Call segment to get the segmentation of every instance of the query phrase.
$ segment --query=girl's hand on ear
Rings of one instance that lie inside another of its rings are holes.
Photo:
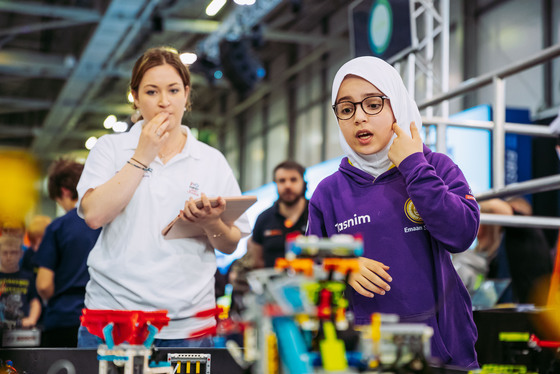
[[[396,122],[393,125],[393,130],[397,136],[393,141],[388,153],[388,158],[392,161],[394,165],[398,167],[403,160],[414,153],[423,152],[423,143],[419,132],[413,121],[410,125],[411,136],[401,129]]]

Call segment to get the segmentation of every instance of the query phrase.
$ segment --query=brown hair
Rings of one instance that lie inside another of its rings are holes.
[[[173,67],[177,72],[181,78],[184,85],[190,87],[191,83],[189,71],[185,64],[181,61],[178,53],[173,49],[169,47],[155,47],[147,50],[136,62],[133,68],[130,84],[130,91],[137,95],[140,84],[146,72],[150,69],[154,67],[167,64]],[[190,94],[186,106],[187,111],[191,110]],[[134,103],[134,109],[137,109]]]
[[[52,164],[49,169],[48,186],[48,191],[49,197],[53,200],[62,197],[62,189],[63,187],[69,190],[72,194],[72,200],[78,200],[78,194],[76,188],[77,185],[83,170],[84,165],[75,161],[63,159],[59,159]]]
[[[299,173],[303,180],[305,169],[301,164],[291,160],[287,160],[282,162],[275,167],[273,171],[273,180],[275,180],[275,175],[278,169],[296,170]]]

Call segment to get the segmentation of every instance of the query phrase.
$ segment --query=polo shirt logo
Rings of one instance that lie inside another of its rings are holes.
[[[191,182],[189,186],[189,188],[188,193],[193,195],[198,196],[199,194],[199,190],[200,188],[198,183],[192,182]]]

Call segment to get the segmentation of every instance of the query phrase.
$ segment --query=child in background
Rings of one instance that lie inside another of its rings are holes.
[[[29,247],[24,252],[21,267],[21,269],[32,273],[36,277],[38,269],[35,259],[35,255],[43,238],[46,229],[52,220],[50,217],[43,215],[36,215],[31,220],[27,228],[27,236],[29,240]]]
[[[20,327],[29,328],[35,326],[41,314],[41,304],[35,289],[33,275],[20,269],[19,262],[23,255],[22,244],[22,239],[8,235],[2,235],[0,239],[0,321],[3,326],[11,328],[16,327]]]
[[[98,237],[101,230],[91,230],[77,214],[76,205],[78,197],[76,187],[84,167],[81,163],[66,159],[60,159],[53,162],[49,168],[48,177],[48,193],[50,198],[66,211],[65,215],[58,217],[47,227],[42,241],[34,258],[38,271],[36,275],[36,285],[37,291],[45,306],[43,313],[41,344],[44,347],[76,347],[81,312],[84,307],[85,288],[89,278],[87,263],[88,256]]]
[[[333,82],[332,97],[333,109],[338,120],[340,145],[347,156],[342,160],[338,171],[323,180],[315,191],[309,205],[309,222],[307,234],[328,237],[337,234],[362,234],[364,241],[364,257],[360,258],[360,271],[349,277],[351,307],[357,324],[369,324],[374,312],[398,314],[402,322],[425,322],[435,330],[431,342],[431,353],[444,363],[471,368],[478,367],[474,343],[477,337],[469,295],[453,267],[450,254],[466,250],[475,239],[479,223],[479,208],[461,171],[446,155],[433,152],[423,144],[418,130],[421,126],[421,118],[416,104],[410,97],[397,71],[384,61],[374,57],[359,57],[348,62],[339,69]]]

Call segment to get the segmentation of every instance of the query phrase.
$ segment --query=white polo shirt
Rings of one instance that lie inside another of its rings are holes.
[[[214,249],[206,238],[165,240],[160,232],[176,216],[190,197],[198,198],[203,191],[209,197],[242,195],[239,186],[224,156],[217,150],[195,139],[187,126],[181,126],[187,134],[187,141],[183,151],[164,165],[158,157],[149,165],[154,171],[145,174],[127,207],[110,223],[104,226],[97,242],[88,258],[90,280],[86,289],[85,306],[90,309],[113,310],[167,310],[172,322],[156,336],[161,339],[178,339],[188,337],[190,333],[199,329],[215,325],[214,318],[200,319],[192,317],[195,313],[215,306],[214,277],[216,266]],[[106,182],[118,172],[134,154],[140,135],[143,121],[139,121],[128,133],[106,135],[100,138],[88,157],[77,188],[79,196],[78,213],[82,216],[81,199],[87,191]],[[250,226],[246,215],[242,215],[235,223],[245,237],[250,233]]]

